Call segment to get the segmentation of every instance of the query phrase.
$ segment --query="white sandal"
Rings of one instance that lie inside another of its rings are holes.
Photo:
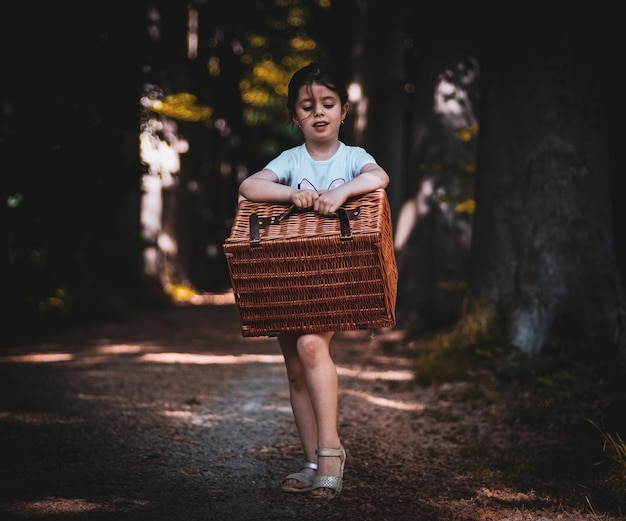
[[[313,479],[312,486],[312,490],[323,488],[331,489],[335,492],[331,495],[321,494],[320,495],[312,494],[312,497],[318,498],[329,499],[337,497],[341,492],[343,484],[343,476],[346,457],[346,452],[342,446],[338,449],[316,449],[316,455],[319,457],[339,457],[341,462],[340,476],[329,476],[325,475],[321,476],[317,476]]]
[[[308,492],[312,490],[313,477],[301,471],[287,475],[283,480],[282,491],[294,493],[299,493]],[[318,465],[312,462],[306,461],[303,466],[303,469],[306,468],[317,471]],[[284,484],[287,480],[295,480],[304,485],[303,487],[288,486]]]

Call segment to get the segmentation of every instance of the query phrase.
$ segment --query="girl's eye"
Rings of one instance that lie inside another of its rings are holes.
[[[310,111],[314,108],[311,106],[304,106],[303,105],[302,110],[306,111]]]
[[[324,108],[328,109],[332,109],[334,106],[334,104],[326,104],[325,103]]]

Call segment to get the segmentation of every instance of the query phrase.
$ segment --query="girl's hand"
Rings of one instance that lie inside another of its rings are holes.
[[[304,209],[313,208],[315,203],[319,197],[319,193],[314,190],[294,190],[291,195],[291,200],[294,205],[299,209]]]
[[[313,205],[313,209],[317,212],[323,215],[334,215],[337,210],[344,204],[347,198],[344,194],[344,191],[339,188],[331,190],[324,190],[319,192],[318,196]]]

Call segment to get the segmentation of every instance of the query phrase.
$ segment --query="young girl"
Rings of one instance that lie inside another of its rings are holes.
[[[302,130],[304,144],[284,151],[264,168],[245,179],[239,187],[240,196],[254,202],[281,203],[293,204],[300,209],[311,209],[323,215],[333,215],[348,199],[388,186],[389,176],[363,148],[346,145],[339,140],[339,132],[349,108],[346,88],[320,63],[311,63],[294,74],[289,84],[287,106],[291,122]],[[282,484],[282,491],[298,493],[309,492],[315,498],[332,498],[338,496],[342,489],[346,453],[340,441],[337,428],[338,390],[338,376],[330,351],[330,341],[334,333],[330,331],[314,334],[278,334],[278,341],[284,357],[289,384],[290,400],[306,463],[301,471],[287,475]]]

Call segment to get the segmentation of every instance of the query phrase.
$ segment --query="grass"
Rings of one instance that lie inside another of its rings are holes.
[[[615,498],[617,505],[626,505],[626,444],[622,438],[618,433],[612,434],[601,428],[593,422],[591,422],[604,439],[603,450],[604,458],[598,462],[598,465],[606,465],[605,471],[602,475],[604,480],[603,487],[604,492],[611,498]],[[626,513],[621,510],[624,507],[618,506],[620,513]]]

